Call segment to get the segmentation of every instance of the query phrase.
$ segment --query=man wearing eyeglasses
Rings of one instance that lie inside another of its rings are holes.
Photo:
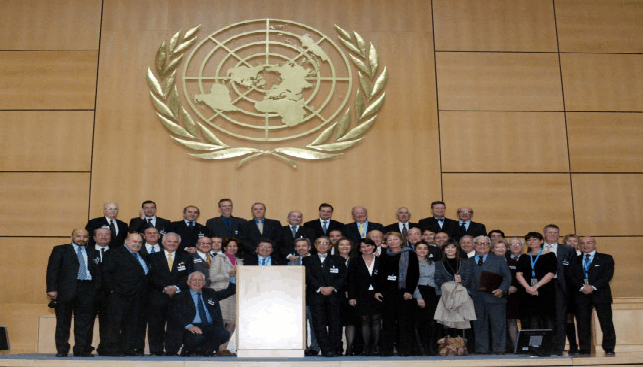
[[[469,207],[464,206],[457,209],[458,223],[458,233],[455,239],[457,242],[462,236],[467,235],[474,237],[487,234],[486,228],[484,224],[471,221],[473,214],[473,210]]]
[[[277,265],[285,265],[288,263],[280,257],[278,253],[274,252],[274,243],[267,239],[263,239],[259,244],[255,252],[256,253],[248,254],[244,257],[244,265],[274,266]]]

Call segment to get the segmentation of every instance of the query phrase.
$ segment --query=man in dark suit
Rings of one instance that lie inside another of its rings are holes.
[[[104,262],[103,267],[106,287],[109,293],[109,312],[108,316],[109,322],[108,339],[105,343],[105,352],[100,355],[115,356],[123,355],[128,356],[143,355],[143,350],[138,349],[141,345],[144,338],[139,321],[143,318],[143,305],[147,295],[150,269],[149,265],[139,254],[143,241],[139,233],[132,233],[127,236],[123,246],[110,250]]]
[[[242,218],[232,216],[233,204],[230,199],[221,199],[218,203],[218,210],[221,215],[218,217],[214,217],[207,220],[206,225],[211,236],[219,236],[223,238],[239,237],[240,226],[247,221]]]
[[[71,243],[54,247],[49,258],[46,275],[46,292],[55,304],[56,323],[55,336],[55,341],[57,352],[56,357],[67,357],[70,347],[69,342],[72,314],[74,314],[74,332],[75,344],[73,350],[74,356],[92,356],[92,343],[96,296],[100,281],[100,272],[96,264],[86,250],[89,234],[85,229],[77,229],[72,232]]]
[[[246,254],[253,254],[262,239],[269,239],[277,247],[279,246],[281,225],[280,221],[265,218],[266,207],[264,203],[256,202],[251,207],[252,214],[253,218],[245,222],[241,227],[240,239],[242,243],[244,252]]]
[[[441,232],[445,232],[452,238],[457,237],[458,227],[458,222],[454,220],[445,217],[446,209],[446,204],[442,201],[435,201],[431,203],[431,209],[433,216],[425,218],[419,221],[418,224],[422,230],[428,229],[435,233]]]
[[[511,284],[511,275],[510,270],[504,258],[496,256],[490,253],[491,241],[486,235],[479,235],[474,240],[476,252],[475,256],[468,259],[473,270],[473,279],[471,283],[471,293],[476,313],[476,319],[473,323],[475,338],[475,354],[488,354],[492,352],[496,354],[504,354],[506,345],[506,304],[507,300],[505,297]],[[501,276],[501,282],[495,289],[483,290],[479,289],[483,272],[493,273]],[[493,343],[490,350],[489,335]]]
[[[104,217],[99,217],[89,220],[85,227],[88,233],[94,233],[95,229],[106,226],[110,228],[111,238],[110,246],[115,247],[122,246],[125,239],[128,233],[128,225],[122,221],[117,219],[118,211],[118,203],[112,202],[106,202],[103,206]],[[87,246],[93,247],[95,243],[91,237]]]
[[[192,263],[188,254],[178,250],[181,239],[175,232],[165,234],[162,241],[163,251],[149,255],[149,261],[151,272],[150,289],[148,295],[148,305],[145,310],[145,314],[148,326],[148,337],[149,349],[152,355],[165,355],[172,356],[176,355],[181,345],[181,339],[169,333],[165,335],[166,324],[172,301],[172,297],[179,293],[187,290],[187,277],[192,271]]]
[[[402,233],[405,238],[411,228],[418,227],[418,224],[410,222],[411,214],[410,210],[405,207],[401,207],[396,211],[396,215],[398,219],[398,222],[387,225],[384,229],[383,233],[394,232]]]
[[[198,207],[192,205],[184,207],[183,211],[183,220],[172,222],[171,227],[172,231],[180,235],[181,239],[181,249],[188,252],[193,252],[196,250],[195,246],[198,239],[204,237],[210,237],[208,229],[200,223],[196,222],[200,214],[200,211]]]
[[[183,345],[182,356],[210,356],[218,349],[219,345],[229,340],[231,334],[224,328],[219,300],[232,296],[236,291],[236,267],[230,271],[230,284],[226,289],[215,291],[209,288],[204,288],[205,280],[205,274],[198,272],[192,272],[189,276],[187,283],[190,289],[176,296],[171,315],[171,325],[167,328],[182,335]]]
[[[369,222],[367,216],[367,209],[361,206],[357,206],[352,209],[352,215],[354,222],[345,225],[344,230],[345,237],[346,237],[354,243],[358,243],[361,238],[365,238],[367,233],[372,230],[378,230],[384,233],[384,226],[379,223]]]
[[[343,259],[338,256],[329,254],[330,246],[330,241],[328,237],[321,237],[315,240],[316,254],[303,258],[303,263],[306,269],[306,284],[307,302],[310,308],[315,333],[323,355],[329,357],[341,355],[342,343],[342,328],[340,316],[340,311],[344,296],[338,293],[344,286],[347,276],[347,269]]]
[[[323,236],[328,236],[331,230],[340,230],[343,234],[344,228],[344,224],[335,220],[331,219],[334,209],[330,204],[326,203],[322,203],[319,207],[319,218],[314,220],[309,221],[304,224],[304,226],[313,230],[313,239]]]
[[[95,313],[98,315],[100,342],[96,351],[100,354],[103,353],[105,346],[104,341],[108,339],[107,333],[109,321],[108,318],[108,294],[101,278],[97,293]],[[94,230],[94,248],[87,248],[88,256],[98,267],[102,275],[103,261],[107,256],[110,249],[109,245],[111,238],[111,233],[108,227],[105,227]],[[95,319],[96,315],[92,318]]]
[[[606,356],[613,356],[616,342],[616,338],[612,315],[612,296],[609,283],[614,275],[614,261],[611,255],[596,252],[596,243],[594,237],[582,237],[580,247],[581,255],[573,258],[568,270],[570,291],[572,294],[576,309],[580,354],[591,354],[591,327],[592,307],[595,308],[603,336],[602,345]]]
[[[313,230],[302,225],[303,215],[300,211],[291,211],[288,215],[288,225],[282,227],[280,235],[280,245],[278,250],[279,256],[287,261],[294,260],[297,256],[294,246],[295,240],[299,238],[308,238],[311,242],[315,239]]]
[[[470,207],[461,207],[457,209],[457,214],[459,219],[458,223],[459,227],[458,226],[457,236],[454,238],[457,242],[463,235],[469,235],[475,238],[476,237],[482,235],[487,235],[487,233],[485,225],[481,223],[477,223],[472,221],[473,211]]]
[[[151,226],[157,228],[162,235],[169,231],[171,223],[169,220],[156,216],[157,207],[155,202],[150,200],[142,202],[142,208],[139,212],[139,217],[131,218],[128,231],[142,233],[144,229]]]
[[[160,244],[160,234],[157,228],[153,227],[148,227],[143,230],[143,236],[144,242],[139,253],[145,260],[149,262],[149,255],[152,254],[157,253],[162,251],[162,248]]]
[[[552,353],[556,355],[562,355],[565,347],[566,335],[567,306],[567,302],[569,295],[567,284],[565,277],[569,263],[576,254],[575,250],[568,245],[558,244],[559,236],[559,227],[554,224],[549,224],[543,228],[544,239],[543,250],[552,252],[556,255],[558,265],[556,274],[552,280],[556,288],[556,296],[555,300],[556,304],[555,327],[555,334],[554,345]]]
[[[265,239],[260,242],[255,251],[255,253],[247,254],[244,255],[244,261],[243,265],[258,265],[263,266],[286,265],[288,261],[286,261],[279,256],[279,254],[274,251],[274,243],[267,239]]]
[[[209,276],[209,271],[213,258],[218,255],[213,252],[212,248],[213,240],[207,237],[203,237],[198,240],[196,246],[197,251],[188,255],[192,264],[192,270],[201,272],[208,275],[206,279],[205,287],[209,287],[210,283]]]

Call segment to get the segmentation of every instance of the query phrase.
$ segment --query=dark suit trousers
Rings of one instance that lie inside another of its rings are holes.
[[[577,324],[579,343],[580,350],[591,350],[591,340],[592,306],[595,307],[600,326],[603,334],[602,347],[605,351],[609,350],[613,351],[615,347],[616,339],[612,316],[612,312],[611,303],[607,302],[593,302],[591,298],[583,294],[575,296]]]
[[[567,310],[567,300],[568,296],[564,292],[558,279],[554,279],[551,281],[555,283],[556,293],[555,301],[556,303],[556,313],[554,323],[555,338],[553,352],[560,352],[564,351],[566,340],[566,332]]]
[[[382,354],[391,354],[396,341],[397,341],[397,350],[400,355],[411,355],[413,350],[413,319],[414,309],[417,303],[415,299],[403,300],[403,291],[395,289],[396,290],[388,290],[383,292],[382,315],[382,331],[380,341]]]
[[[140,339],[145,337],[141,333],[140,320],[142,320],[142,310],[143,300],[147,292],[142,291],[129,295],[124,295],[116,293],[109,294],[109,322],[108,341],[106,344],[107,354],[133,353],[140,347]]]
[[[218,349],[219,345],[229,340],[230,338],[230,333],[224,329],[221,324],[202,323],[192,325],[197,326],[202,330],[203,334],[194,334],[187,330],[184,330],[183,335],[184,348],[188,353],[208,356]]]
[[[164,340],[167,319],[171,304],[171,300],[169,296],[157,291],[153,291],[149,293],[147,305],[144,312],[147,321],[148,333],[148,342],[150,352],[159,355],[163,354],[164,350],[173,355],[177,352],[180,346],[174,345],[169,341]]]
[[[475,338],[475,353],[485,354],[490,352],[499,353],[504,353],[506,346],[506,302],[488,302],[484,301],[484,295],[482,291],[476,291],[472,296],[476,313],[476,319],[473,323]],[[491,351],[489,344],[489,339],[490,335],[492,340]]]
[[[313,328],[319,345],[323,354],[330,351],[337,352],[341,351],[342,345],[342,328],[340,310],[342,306],[342,300],[340,295],[336,293],[326,296],[315,293],[310,295],[309,304],[313,324]]]
[[[73,354],[80,354],[89,353],[93,350],[91,346],[93,337],[93,330],[95,315],[95,299],[96,291],[94,283],[90,281],[78,281],[77,286],[77,296],[68,303],[59,302],[55,310],[56,320],[55,341],[57,352],[62,353],[68,353],[70,346],[69,342],[72,314],[74,315],[74,332],[75,344],[73,350]]]
[[[96,307],[95,311],[98,315],[99,327],[99,332],[100,342],[97,350],[101,355],[104,350],[106,341],[109,340],[108,334],[109,324],[108,312],[109,308],[108,303],[108,294],[103,291],[105,290],[99,290],[96,303]]]

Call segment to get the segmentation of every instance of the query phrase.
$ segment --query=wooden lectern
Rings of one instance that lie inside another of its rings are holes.
[[[245,266],[239,265],[237,275],[237,356],[247,358],[259,358],[304,357],[304,351],[306,347],[305,310],[305,270],[303,266]]]

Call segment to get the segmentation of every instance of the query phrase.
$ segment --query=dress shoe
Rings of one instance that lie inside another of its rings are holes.
[[[59,357],[68,357],[68,353],[59,352],[54,356]]]
[[[305,352],[305,356],[318,356],[319,352],[320,351],[310,350],[306,350]]]
[[[615,354],[614,350],[605,350],[605,356],[611,357],[616,355]]]
[[[578,355],[583,356],[587,356],[591,355],[591,351],[589,350],[580,349],[578,353]]]
[[[326,357],[335,357],[336,355],[336,353],[334,351],[330,350],[328,351],[326,351],[322,352],[323,356]]]
[[[216,352],[217,356],[236,356],[236,354],[231,352],[228,350],[221,350]]]
[[[568,352],[569,356],[570,355],[578,354],[579,353],[579,349],[577,348],[570,348]]]
[[[91,352],[81,353],[74,354],[74,357],[84,357],[82,358],[90,357],[94,357],[94,356]]]

